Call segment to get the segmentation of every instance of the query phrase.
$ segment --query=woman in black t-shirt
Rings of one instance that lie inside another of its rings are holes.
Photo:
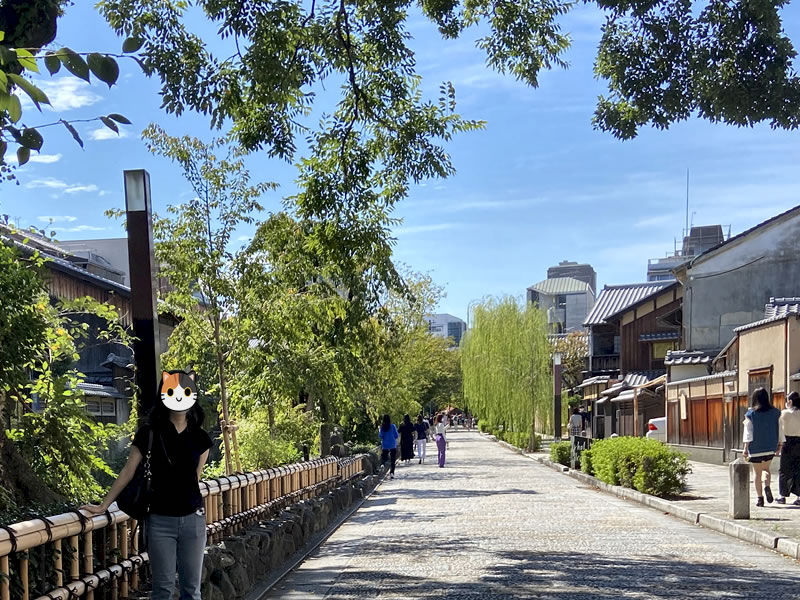
[[[198,483],[211,446],[211,440],[203,428],[204,414],[197,402],[195,374],[179,371],[164,372],[160,388],[160,401],[156,402],[147,423],[138,430],[131,447],[129,458],[102,504],[81,507],[92,514],[103,514],[133,477],[140,462],[147,453],[152,431],[151,460],[152,501],[147,523],[148,550],[152,574],[152,600],[170,600],[174,591],[176,570],[178,575],[181,600],[201,600],[200,588],[206,535],[206,519]]]

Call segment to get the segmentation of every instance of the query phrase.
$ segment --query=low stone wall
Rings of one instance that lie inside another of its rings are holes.
[[[257,524],[206,549],[202,578],[202,599],[207,600],[231,600],[244,598],[254,587],[266,580],[294,554],[308,543],[314,534],[326,530],[336,517],[357,501],[369,494],[380,481],[380,474],[369,474],[360,479],[348,482],[319,497],[301,501],[283,510],[277,517]]]

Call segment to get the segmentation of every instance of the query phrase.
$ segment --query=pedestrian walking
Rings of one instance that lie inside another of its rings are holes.
[[[773,503],[773,496],[770,487],[771,475],[769,469],[771,461],[775,454],[780,453],[779,428],[780,411],[772,406],[769,394],[762,386],[753,391],[751,408],[745,414],[743,439],[744,445],[744,456],[753,466],[755,476],[754,481],[757,497],[756,506],[764,506],[764,497],[768,503]]]
[[[206,535],[206,519],[199,487],[199,482],[212,442],[203,428],[204,414],[197,400],[197,390],[194,372],[171,371],[163,373],[158,401],[149,416],[147,424],[142,425],[135,435],[127,461],[103,502],[99,506],[87,505],[81,508],[94,515],[104,514],[116,499],[122,504],[126,487],[132,481],[144,456],[145,471],[149,462],[150,480],[149,493],[144,505],[146,539],[152,576],[151,600],[168,600],[173,597],[177,571],[180,599],[185,600],[201,600],[201,581]]]
[[[414,437],[415,429],[409,415],[405,414],[403,420],[403,422],[399,428],[401,453],[401,460],[407,464],[414,458]]]
[[[419,415],[415,427],[417,454],[419,460],[419,464],[423,464],[426,456],[426,449],[429,426],[427,422],[423,419],[422,415]]]
[[[443,468],[445,464],[446,454],[446,446],[447,442],[446,437],[446,424],[444,415],[441,414],[436,417],[435,432],[435,438],[438,450],[438,459],[439,467]]]
[[[397,443],[399,436],[398,430],[395,425],[391,423],[391,419],[388,414],[383,416],[381,427],[379,429],[379,435],[381,442],[382,451],[381,456],[381,464],[385,465],[387,461],[390,461],[390,479],[394,479],[395,465],[397,458]]]
[[[580,411],[578,407],[574,407],[572,410],[572,414],[568,422],[568,430],[570,436],[580,436],[582,429],[583,423],[583,419],[580,414]]]
[[[780,497],[776,498],[776,502],[783,505],[791,494],[795,494],[797,498],[793,504],[800,507],[800,394],[793,392],[786,398],[786,409],[782,411],[779,421],[779,441],[782,445],[780,452],[779,481],[779,491]]]

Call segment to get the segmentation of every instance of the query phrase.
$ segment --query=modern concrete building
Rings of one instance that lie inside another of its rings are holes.
[[[452,338],[455,346],[459,346],[462,338],[466,330],[466,324],[462,319],[446,313],[428,315],[424,318],[428,323],[428,331],[433,335],[444,338]]]
[[[546,312],[551,333],[560,334],[583,330],[583,323],[594,305],[595,299],[594,290],[589,283],[570,277],[557,277],[544,280],[531,286],[527,290],[527,300]]]
[[[770,298],[792,297],[796,294],[800,277],[800,205],[758,225],[696,256],[674,271],[684,290],[683,326],[684,330],[683,340],[687,350],[719,351],[732,339],[737,328],[763,318],[764,307]]]
[[[597,292],[597,278],[596,273],[592,266],[588,264],[580,264],[576,262],[568,261],[561,261],[558,265],[550,267],[547,272],[547,278],[552,279],[570,277],[586,283],[590,286],[593,292]]]
[[[680,251],[676,248],[672,254],[662,258],[649,259],[647,269],[647,282],[675,280],[674,270],[693,258],[723,243],[725,239],[721,225],[691,227],[689,235],[685,236]]]

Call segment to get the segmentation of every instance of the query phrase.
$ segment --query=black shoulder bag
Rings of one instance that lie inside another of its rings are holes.
[[[148,515],[150,510],[152,490],[151,489],[152,482],[151,463],[153,436],[153,431],[151,427],[149,433],[147,451],[137,467],[135,474],[131,480],[118,496],[117,501],[118,508],[139,522]]]

